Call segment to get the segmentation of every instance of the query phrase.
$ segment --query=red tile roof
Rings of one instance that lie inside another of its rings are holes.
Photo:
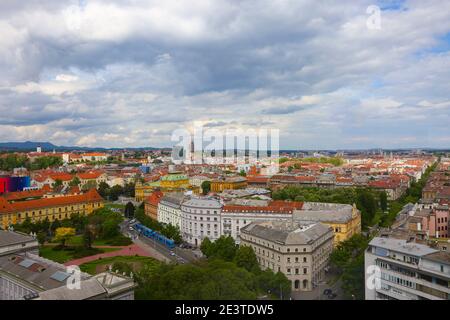
[[[231,212],[250,213],[254,212],[259,213],[277,213],[292,214],[295,209],[301,209],[303,205],[303,202],[293,202],[277,200],[276,201],[272,201],[266,206],[258,206],[236,205],[224,205],[221,212]]]
[[[156,206],[158,205],[160,201],[163,196],[163,194],[161,191],[157,190],[153,192],[152,193],[152,194],[145,199],[145,202],[152,205]]]
[[[49,177],[55,181],[57,180],[66,181],[70,181],[74,178],[73,177],[71,174],[65,173],[57,173],[55,174],[50,174]]]
[[[76,175],[81,179],[86,180],[96,179],[102,175],[102,173],[98,172],[88,172],[84,173],[80,173]]]
[[[91,189],[86,193],[78,195],[60,196],[51,198],[47,198],[9,203],[5,199],[0,197],[0,214],[15,212],[19,212],[32,209],[36,209],[52,207],[66,205],[86,203],[97,202],[103,201],[103,199],[98,193],[96,189]]]

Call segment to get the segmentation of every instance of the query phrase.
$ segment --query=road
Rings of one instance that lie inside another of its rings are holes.
[[[338,295],[332,300],[345,300],[343,292],[341,286],[342,284],[340,279],[336,281],[333,285],[328,285],[327,282],[330,278],[330,276],[327,276],[326,280],[322,282],[311,291],[306,292],[298,291],[292,291],[291,295],[293,300],[330,300],[327,296],[322,293],[326,289],[331,289],[334,294]]]
[[[122,233],[126,236],[130,236],[134,243],[144,249],[153,253],[153,254],[157,253],[159,256],[159,260],[168,262],[181,263],[189,263],[194,261],[198,259],[195,253],[188,249],[183,249],[177,246],[172,250],[154,240],[153,240],[141,235],[134,230],[132,232],[129,228],[129,221],[124,221],[120,226]]]

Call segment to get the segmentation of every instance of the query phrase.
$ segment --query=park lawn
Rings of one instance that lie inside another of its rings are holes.
[[[117,256],[115,257],[105,258],[99,259],[85,263],[80,266],[81,271],[86,272],[90,274],[96,274],[98,266],[107,266],[112,265],[115,263],[124,263],[132,265],[134,271],[141,269],[144,265],[151,269],[155,269],[162,263],[151,257],[135,256]]]
[[[89,250],[81,249],[83,250],[76,250],[76,247],[67,247],[63,249],[53,246],[41,246],[39,250],[39,255],[47,259],[60,263],[64,263],[68,261],[80,258],[97,254],[119,250],[121,248],[93,248]]]
[[[126,246],[132,244],[132,240],[127,240],[128,238],[120,234],[116,238],[108,239],[97,239],[93,241],[92,246]],[[72,237],[66,241],[66,245],[71,246],[82,246],[83,244],[83,235],[77,235]],[[59,244],[59,242],[54,240],[53,240],[49,243],[55,244]]]

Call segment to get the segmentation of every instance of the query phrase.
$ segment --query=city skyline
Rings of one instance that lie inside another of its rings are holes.
[[[238,4],[228,1],[201,1],[189,5],[138,1],[73,1],[63,4],[56,1],[33,1],[26,4],[8,2],[0,4],[0,53],[0,110],[3,115],[0,122],[0,141],[51,141],[58,145],[97,147],[169,147],[171,133],[177,128],[190,126],[196,120],[211,128],[274,128],[280,130],[280,149],[448,148],[450,144],[450,102],[448,94],[450,54],[450,4],[437,1],[362,1],[326,5],[310,1],[275,2],[245,1]],[[372,5],[380,7],[380,29],[369,29],[367,8]]]

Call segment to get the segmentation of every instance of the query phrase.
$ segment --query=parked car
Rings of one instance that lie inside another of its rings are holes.
[[[332,293],[328,295],[328,299],[333,299],[337,297],[337,294],[336,293]]]
[[[323,291],[323,295],[329,296],[328,295],[332,294],[332,290],[328,288],[329,289],[326,289]]]

